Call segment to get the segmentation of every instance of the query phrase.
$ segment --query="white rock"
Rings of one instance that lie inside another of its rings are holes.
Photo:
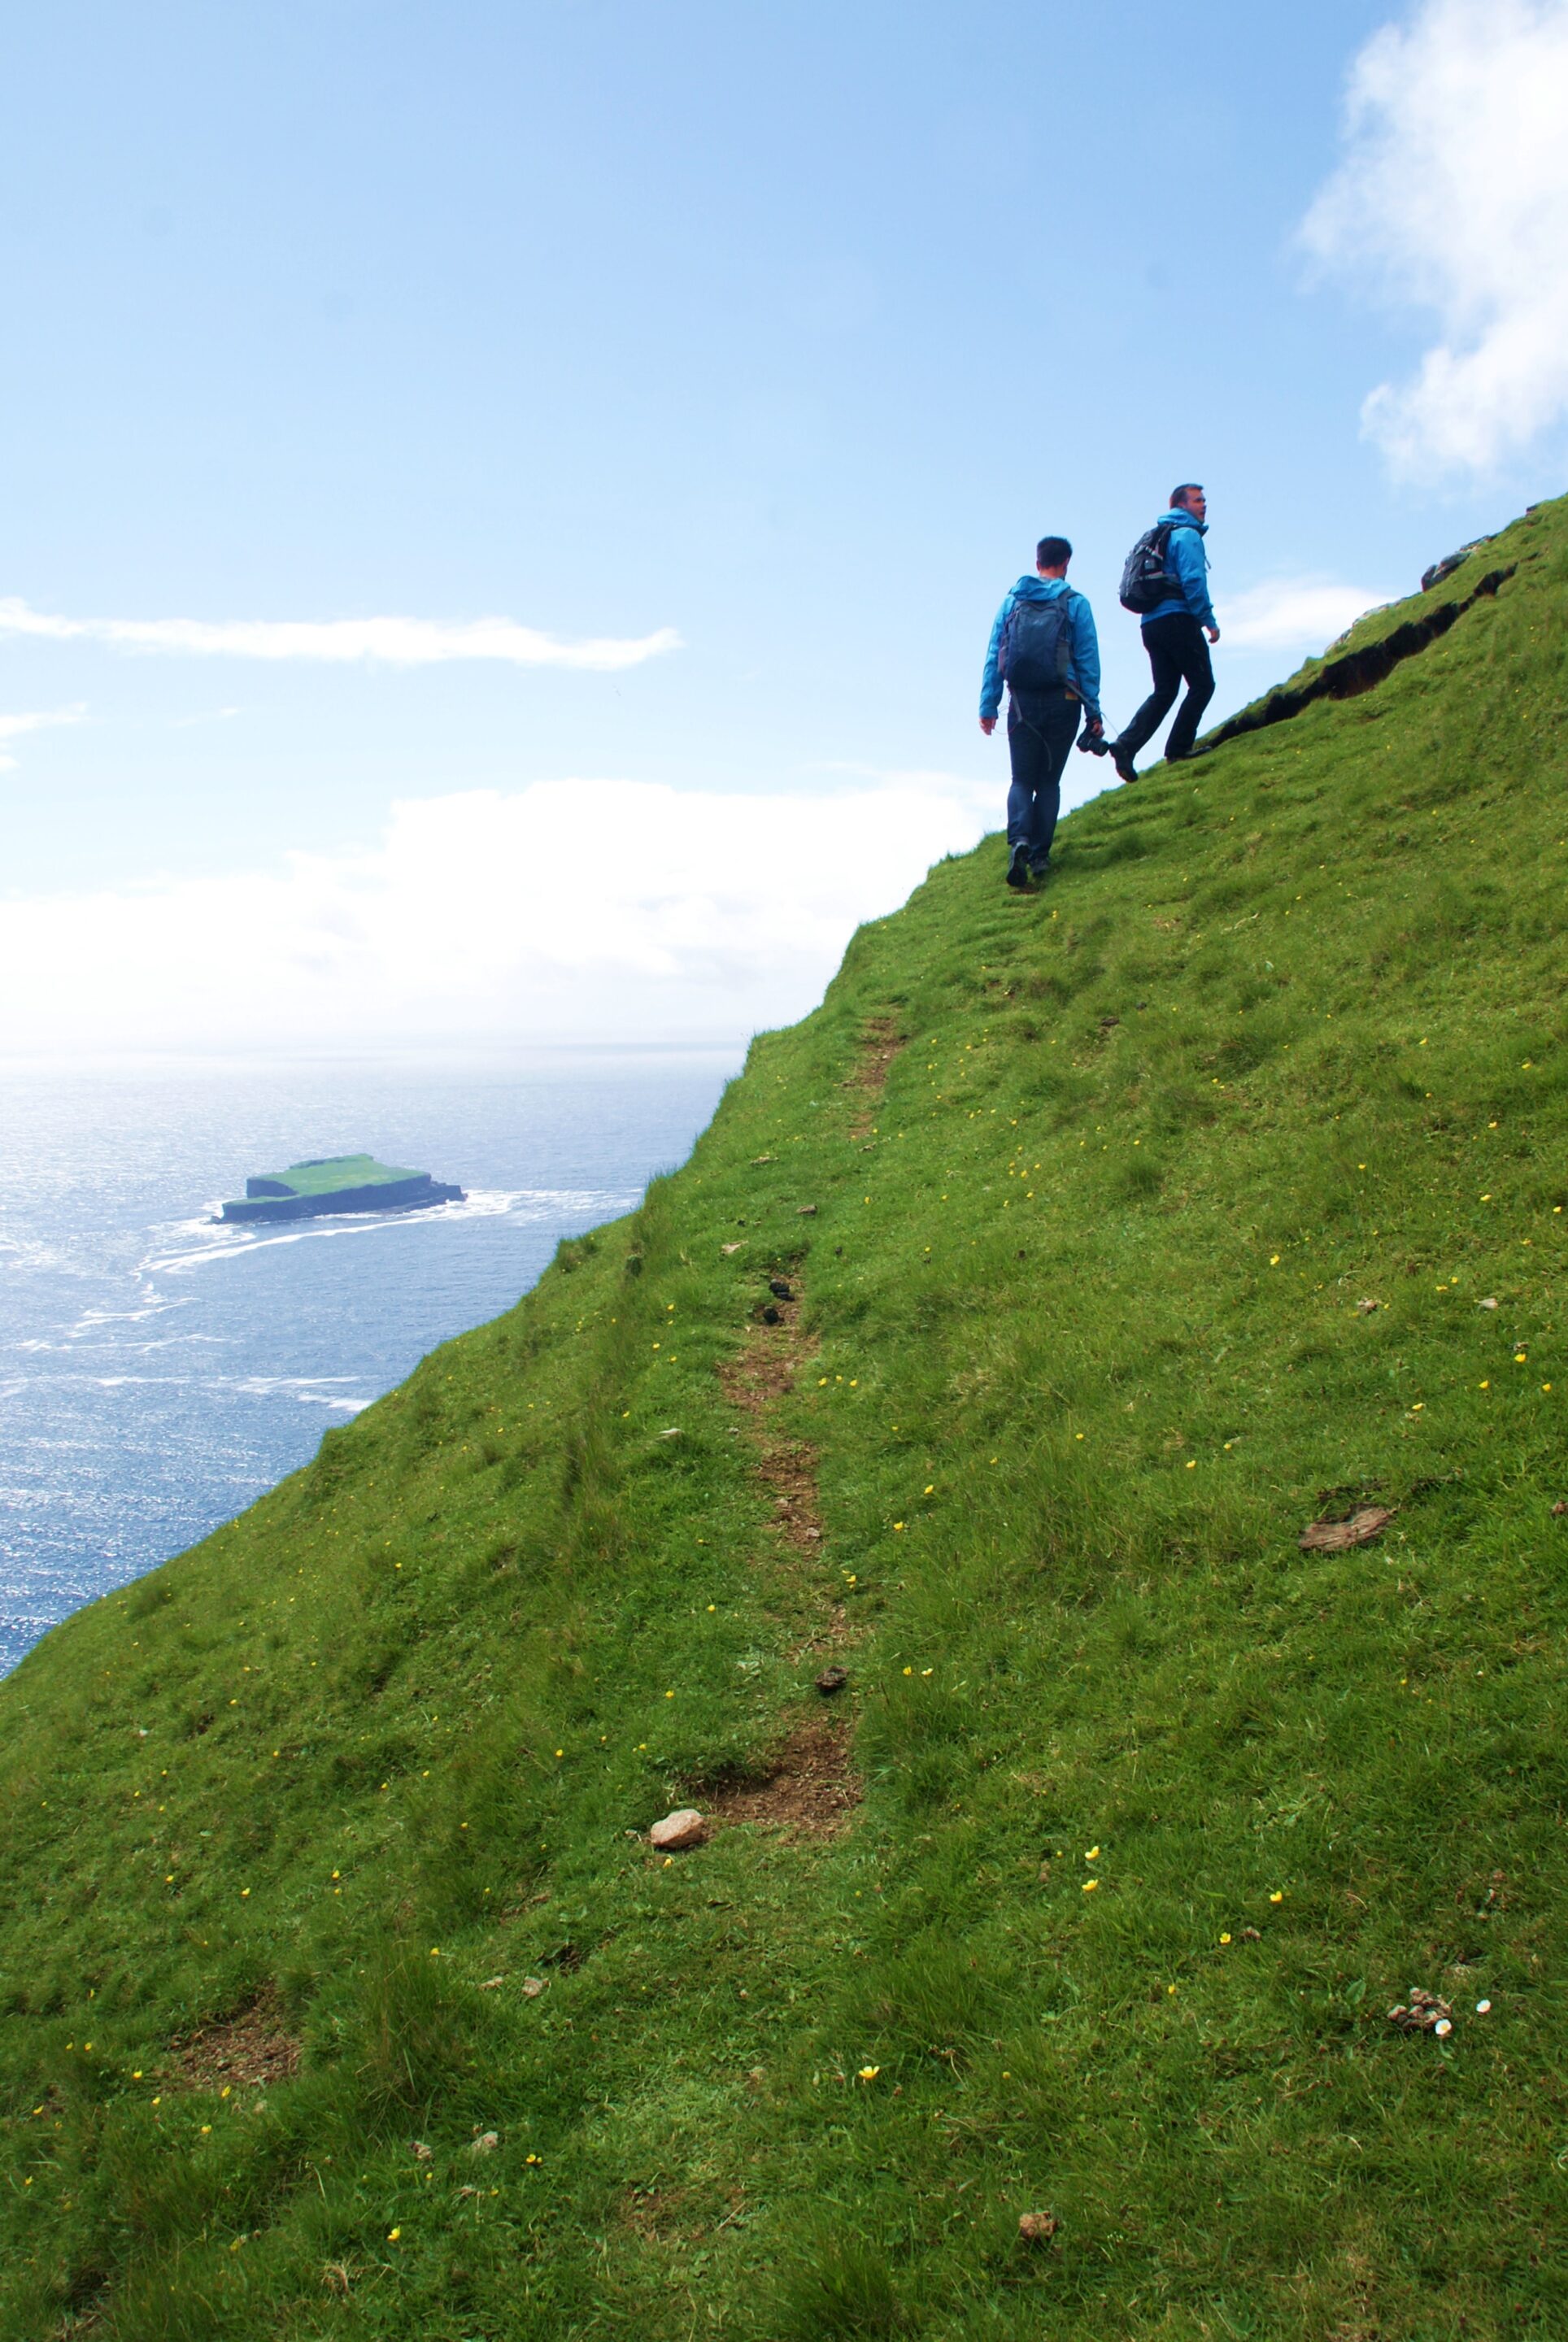
[[[667,1852],[681,1850],[699,1844],[707,1835],[703,1816],[697,1809],[684,1808],[676,1810],[653,1825],[649,1832],[649,1841],[655,1848]]]

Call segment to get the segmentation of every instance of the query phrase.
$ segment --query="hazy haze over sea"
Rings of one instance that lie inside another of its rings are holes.
[[[435,1060],[173,1061],[68,1070],[0,1066],[0,1670],[9,1667],[58,1618],[198,1540],[313,1456],[322,1433],[399,1382],[435,1345],[505,1310],[537,1279],[558,1239],[631,1209],[650,1175],[684,1158],[742,1053],[732,1046],[702,1050],[542,1049]],[[253,1173],[362,1148],[464,1186],[467,1202],[419,1213],[240,1228],[214,1226],[210,1214]]]

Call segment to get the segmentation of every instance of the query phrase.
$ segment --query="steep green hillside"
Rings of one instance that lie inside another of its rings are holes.
[[[408,2337],[429,2342],[869,2336],[1453,2342],[1566,2331],[1563,1654],[1568,1575],[1563,1296],[1568,1080],[1563,994],[1568,505],[1550,505],[1474,557],[1515,574],[1385,681],[1103,798],[1069,821],[1050,888],[1010,896],[999,840],[936,870],[903,913],[860,933],[820,1010],[759,1043],[691,1160],[629,1220],[572,1246],[512,1315],[445,1349],[228,1530],[54,1633],[2,1689],[4,2334],[9,2337]],[[1308,1523],[1392,1506],[1377,1542],[1303,1552]],[[643,1833],[681,1803],[710,1815],[709,1841],[667,1860]],[[1452,2005],[1445,2036],[1390,2022],[1414,1987]]]

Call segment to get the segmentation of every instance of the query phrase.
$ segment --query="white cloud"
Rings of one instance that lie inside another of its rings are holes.
[[[1224,640],[1232,647],[1282,652],[1320,648],[1343,633],[1358,616],[1391,597],[1363,588],[1314,577],[1282,578],[1265,582],[1228,600],[1219,613]]]
[[[0,742],[43,729],[78,724],[85,720],[86,711],[85,704],[77,704],[61,709],[0,715]],[[0,753],[0,771],[15,769],[16,758]]]
[[[1401,475],[1491,469],[1523,450],[1568,410],[1568,0],[1422,0],[1403,24],[1384,26],[1362,49],[1351,70],[1346,105],[1347,155],[1313,204],[1302,234],[1322,262],[1400,304],[1436,311],[1441,335],[1411,381],[1377,386],[1363,404],[1363,426]]]
[[[39,613],[19,599],[0,600],[0,634],[58,641],[90,640],[128,649],[271,661],[370,662],[411,666],[480,660],[602,671],[628,668],[681,646],[679,634],[668,626],[637,638],[601,637],[568,642],[501,616],[451,623],[393,616],[320,621],[204,621],[190,619],[77,619]]]
[[[800,1015],[816,1001],[857,923],[893,909],[940,855],[971,846],[984,826],[975,787],[957,778],[930,776],[925,783],[790,796],[688,792],[628,781],[551,781],[508,795],[488,790],[398,804],[376,846],[346,856],[291,854],[282,870],[162,882],[144,888],[0,901],[0,1046],[11,1051],[421,1041],[438,1036],[655,1038],[741,1033]]]

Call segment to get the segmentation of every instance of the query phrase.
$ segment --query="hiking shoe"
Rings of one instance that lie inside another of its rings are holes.
[[[1138,776],[1131,752],[1122,746],[1119,741],[1110,744],[1108,750],[1114,768],[1122,783],[1132,783]]]
[[[1049,858],[1030,865],[1029,873],[1030,879],[1036,883],[1043,882],[1050,873],[1051,865]]]
[[[1020,889],[1025,888],[1029,882],[1026,849],[1021,844],[1012,849],[1006,874],[1006,882],[1010,886]]]

